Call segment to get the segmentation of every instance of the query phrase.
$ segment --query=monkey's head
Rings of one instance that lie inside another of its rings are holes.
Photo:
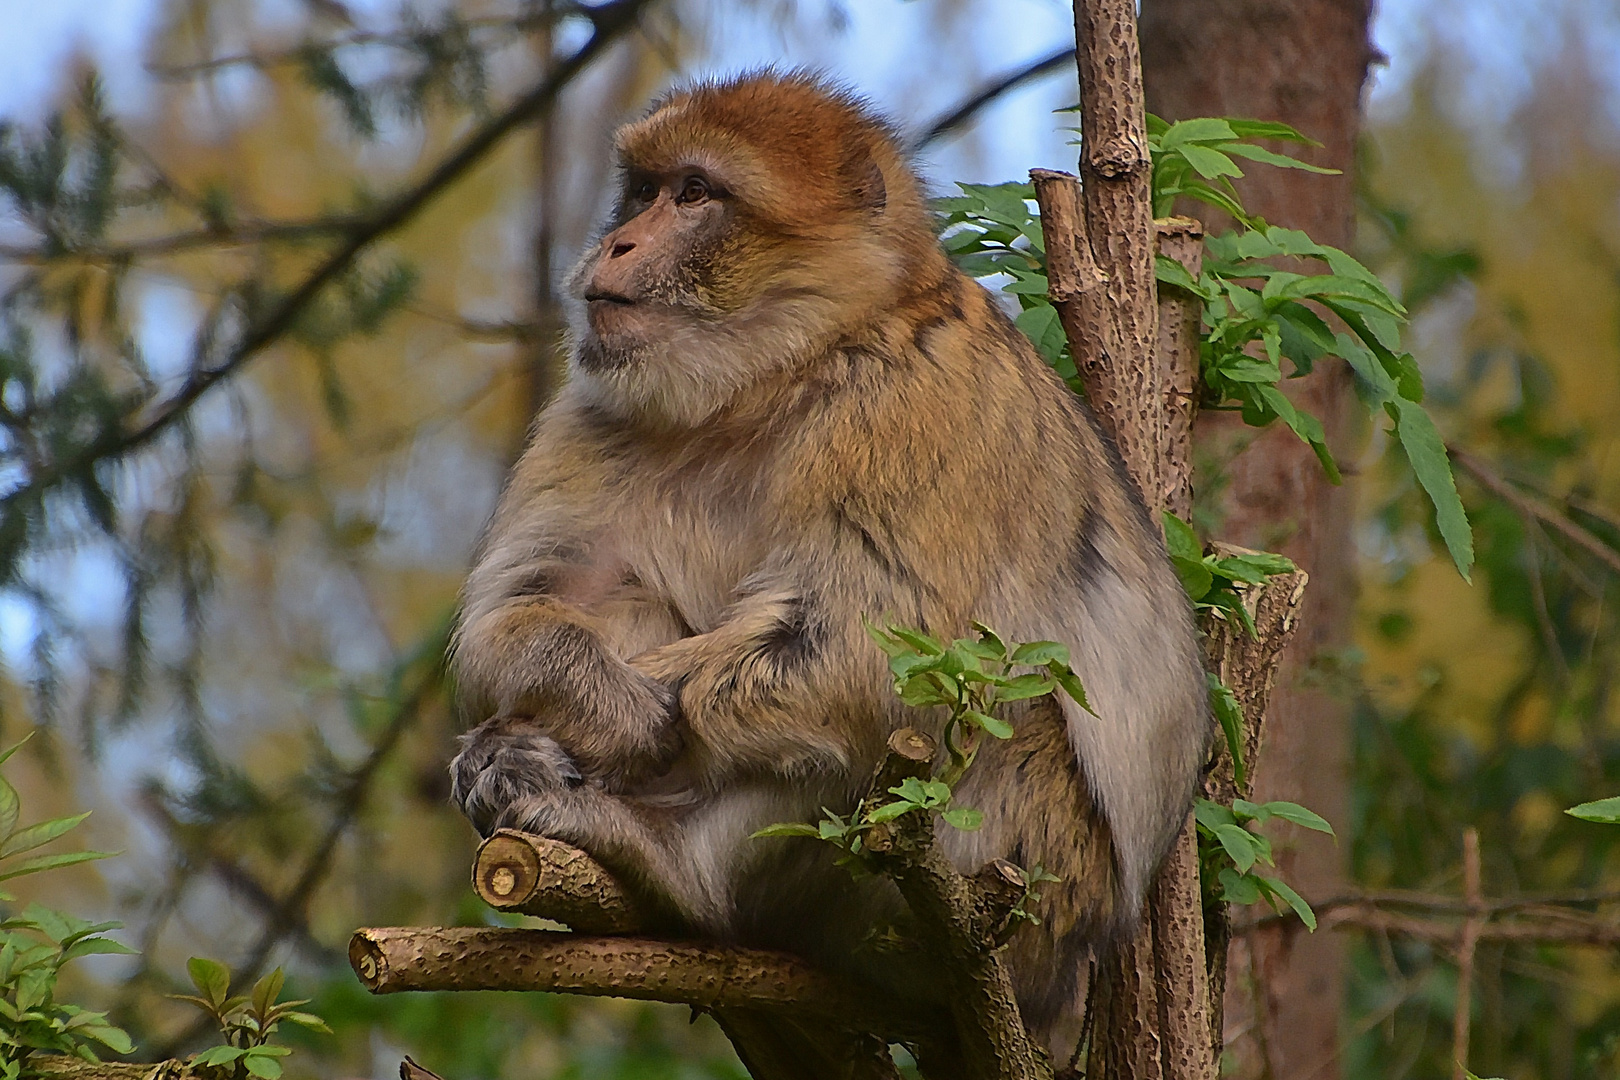
[[[918,184],[891,126],[855,98],[810,75],[765,72],[676,91],[616,134],[620,195],[604,235],[587,252],[572,276],[571,293],[584,302],[574,376],[605,408],[674,426],[696,425],[729,403],[742,390],[820,356],[847,331],[867,325],[906,288],[928,287],[945,271]]]

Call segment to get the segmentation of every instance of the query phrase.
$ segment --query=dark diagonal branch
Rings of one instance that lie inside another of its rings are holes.
[[[200,249],[251,245],[271,241],[294,241],[348,234],[365,226],[369,219],[349,214],[294,221],[243,221],[223,226],[187,230],[169,234],[92,247],[77,247],[61,250],[29,245],[0,245],[0,261],[29,265],[56,264],[68,259],[93,263],[114,263],[186,253]]]
[[[249,361],[289,331],[320,293],[349,270],[368,247],[403,227],[521,126],[553,107],[561,91],[633,25],[637,17],[654,0],[615,0],[584,10],[594,23],[591,37],[569,56],[558,61],[546,77],[462,141],[424,179],[389,200],[348,230],[338,247],[246,329],[241,338],[218,365],[195,369],[175,392],[156,406],[135,426],[94,441],[63,460],[47,465],[6,497],[8,502],[33,502],[71,477],[83,475],[98,462],[123,456],[145,446],[174,426],[203,395],[239,372]]]
[[[1620,573],[1620,554],[1596,535],[1573,521],[1544,499],[1519,489],[1475,455],[1454,446],[1447,446],[1453,461],[1489,491],[1507,503],[1522,516],[1544,523],[1568,540],[1602,561],[1612,572]]]
[[[985,109],[1014,89],[1060,70],[1067,70],[1073,61],[1074,50],[1067,45],[1050,54],[1003,75],[937,117],[909,141],[909,149],[916,152],[968,126]]]
[[[348,774],[325,832],[306,858],[297,878],[285,893],[263,907],[263,924],[258,938],[234,971],[234,982],[239,986],[250,984],[261,974],[274,948],[292,933],[307,932],[307,910],[314,893],[330,874],[336,849],[368,801],[376,775],[421,713],[423,706],[442,684],[442,670],[435,659],[443,653],[444,635],[435,633],[419,651],[418,656],[435,658],[416,684],[401,697],[365,759]],[[213,1026],[211,1017],[202,1016],[157,1050],[159,1056],[169,1057]]]

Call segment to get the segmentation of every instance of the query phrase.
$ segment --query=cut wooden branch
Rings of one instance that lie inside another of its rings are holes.
[[[821,971],[792,956],[768,951],[696,943],[621,937],[598,937],[548,930],[481,927],[425,928],[367,928],[355,932],[348,947],[351,965],[365,986],[374,993],[452,990],[548,991],[685,1004],[707,1009],[785,1010],[819,1017],[836,1024],[863,1023],[867,1029],[897,1039],[914,1039],[934,1033],[924,1016],[892,1001],[878,1000],[855,985]]]
[[[1114,352],[1107,336],[1111,327],[1104,310],[1108,298],[1104,286],[1107,277],[1096,266],[1087,232],[1079,179],[1071,173],[1036,168],[1029,173],[1040,211],[1050,299],[1057,311],[1087,397],[1093,403],[1115,400],[1117,393],[1108,359]],[[1113,415],[1093,406],[1107,433],[1118,442],[1117,433],[1112,429]]]
[[[894,881],[915,917],[920,944],[939,960],[958,1046],[959,1075],[977,1080],[1052,1080],[1052,1064],[1026,1031],[1000,951],[999,935],[1012,908],[1023,895],[1022,875],[1013,867],[993,864],[971,879],[957,872],[936,844],[933,814],[909,813],[890,823],[878,851],[881,870]],[[904,728],[889,739],[889,751],[874,780],[872,795],[886,801],[888,790],[908,776],[922,776],[937,751],[933,740],[920,732]]]
[[[626,934],[644,928],[645,922],[635,902],[591,856],[562,842],[509,829],[500,829],[480,845],[473,866],[473,885],[480,898],[498,910],[552,919],[586,934]]]
[[[1158,983],[1159,1054],[1164,1075],[1179,1080],[1215,1080],[1219,1056],[1211,1018],[1219,992],[1211,986],[1195,821],[1189,812],[1158,875],[1150,901],[1154,966]],[[1191,431],[1196,410],[1199,375],[1201,300],[1185,290],[1161,284],[1157,291],[1158,316],[1155,360],[1164,397],[1160,438],[1162,506],[1184,520],[1191,518],[1192,490]],[[1196,281],[1201,270],[1203,228],[1192,219],[1174,218],[1155,222],[1157,252],[1180,263]]]
[[[1190,520],[1193,499],[1191,442],[1200,376],[1201,298],[1183,289],[1160,282],[1158,289],[1157,355],[1164,400],[1161,446],[1164,507],[1184,520]],[[1155,221],[1158,254],[1179,263],[1195,282],[1201,273],[1204,234],[1202,225],[1193,219],[1176,217]]]
[[[1228,806],[1235,798],[1247,798],[1253,793],[1253,765],[1261,744],[1266,710],[1269,703],[1280,657],[1295,633],[1308,577],[1302,570],[1270,578],[1264,585],[1245,589],[1244,601],[1256,628],[1253,637],[1236,620],[1207,617],[1204,621],[1206,666],[1233,693],[1244,719],[1241,746],[1246,773],[1240,785],[1224,732],[1217,728],[1213,736],[1217,750],[1213,765],[1205,779],[1205,797]],[[1241,554],[1250,550],[1218,542],[1212,545],[1219,555]]]
[[[1248,798],[1253,792],[1253,771],[1260,749],[1266,713],[1281,657],[1296,631],[1308,575],[1297,571],[1270,578],[1265,584],[1247,590],[1243,599],[1257,630],[1253,637],[1233,620],[1208,617],[1202,622],[1205,633],[1206,668],[1220,679],[1237,701],[1242,719],[1239,741],[1245,773],[1240,781],[1225,732],[1217,725],[1211,736],[1216,750],[1204,783],[1204,797],[1228,807],[1238,798]],[[1211,1045],[1218,1060],[1223,1038],[1225,974],[1232,931],[1227,905],[1221,902],[1207,912],[1205,928]],[[1230,555],[1246,550],[1229,545],[1215,544],[1217,552]]]

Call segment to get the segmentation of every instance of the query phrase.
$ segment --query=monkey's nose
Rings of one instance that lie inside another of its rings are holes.
[[[628,253],[634,249],[635,245],[633,242],[623,241],[619,241],[614,244],[610,252],[610,258],[618,258]]]

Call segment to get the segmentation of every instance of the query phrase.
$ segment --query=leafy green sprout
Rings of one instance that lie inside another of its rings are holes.
[[[210,1067],[229,1077],[251,1076],[263,1080],[278,1080],[283,1070],[279,1059],[292,1053],[289,1047],[269,1045],[269,1040],[283,1022],[330,1034],[330,1029],[318,1016],[298,1010],[307,1000],[278,1001],[285,980],[280,967],[260,978],[247,995],[230,995],[231,973],[224,963],[193,956],[186,964],[197,995],[170,995],[175,999],[195,1005],[213,1019],[224,1035],[224,1042],[195,1054],[190,1061],[195,1065]]]
[[[35,1053],[65,1054],[89,1062],[97,1062],[96,1045],[121,1055],[134,1050],[128,1034],[107,1021],[106,1014],[55,1000],[56,983],[63,966],[77,958],[95,954],[129,954],[134,951],[104,934],[122,925],[115,922],[90,923],[33,903],[19,913],[0,920],[0,1080],[15,1080],[32,1073]],[[13,784],[0,776],[0,881],[108,857],[110,853],[86,851],[28,855],[69,832],[85,820],[87,812],[20,827],[20,797]],[[6,762],[28,741],[28,736],[0,753],[0,763]],[[0,900],[16,901],[10,893],[0,893]]]
[[[819,823],[777,823],[752,834],[756,837],[804,836],[834,843],[847,853],[841,862],[859,873],[868,831],[912,812],[938,813],[948,825],[968,832],[979,829],[984,817],[978,809],[953,805],[953,788],[973,763],[984,736],[1008,740],[1015,733],[1011,725],[993,714],[1000,705],[1063,691],[1090,712],[1083,685],[1069,664],[1069,649],[1057,642],[1041,641],[1008,646],[993,630],[977,621],[971,625],[977,636],[944,643],[920,631],[892,625],[882,629],[867,620],[866,631],[888,658],[897,697],[915,708],[943,707],[950,710],[941,735],[949,760],[938,775],[928,778],[908,778],[887,790],[890,800],[863,799],[848,817],[825,808]],[[1054,880],[1039,869],[1026,872],[1026,891],[1042,880]],[[1019,673],[1020,666],[1037,669]]]
[[[1207,117],[1170,124],[1150,115],[1148,123],[1155,214],[1170,214],[1177,198],[1193,198],[1228,212],[1240,229],[1206,237],[1206,256],[1196,280],[1180,263],[1160,255],[1156,263],[1158,280],[1196,295],[1203,303],[1200,362],[1205,408],[1238,410],[1247,424],[1261,428],[1279,420],[1312,448],[1331,481],[1341,479],[1319,419],[1298,409],[1278,387],[1282,379],[1307,375],[1322,357],[1342,357],[1355,373],[1358,394],[1369,409],[1382,409],[1393,424],[1392,432],[1434,508],[1437,530],[1459,572],[1468,579],[1474,557],[1470,527],[1456,489],[1442,438],[1422,404],[1425,390],[1415,359],[1401,348],[1400,334],[1407,312],[1375,275],[1346,252],[1314,241],[1303,232],[1273,226],[1244,210],[1230,179],[1244,175],[1236,159],[1316,172],[1333,172],[1254,145],[1257,138],[1316,145],[1287,124]],[[1044,247],[1030,184],[959,185],[962,195],[936,200],[944,248],[964,271],[978,278],[1003,277],[1002,290],[1016,298],[1021,309],[1015,323],[1060,376],[1084,393],[1057,314],[1048,297]],[[1326,273],[1298,273],[1302,261],[1325,265]],[[1333,330],[1317,310],[1333,316],[1345,329]]]
[[[1238,798],[1230,808],[1203,798],[1195,800],[1195,817],[1200,838],[1207,842],[1199,845],[1206,891],[1213,880],[1220,885],[1219,900],[1246,905],[1264,899],[1278,912],[1284,904],[1295,912],[1310,930],[1316,930],[1316,916],[1304,898],[1279,878],[1256,871],[1256,866],[1275,866],[1270,840],[1247,827],[1278,818],[1333,837],[1334,831],[1326,819],[1293,802],[1276,801],[1259,804]]]

